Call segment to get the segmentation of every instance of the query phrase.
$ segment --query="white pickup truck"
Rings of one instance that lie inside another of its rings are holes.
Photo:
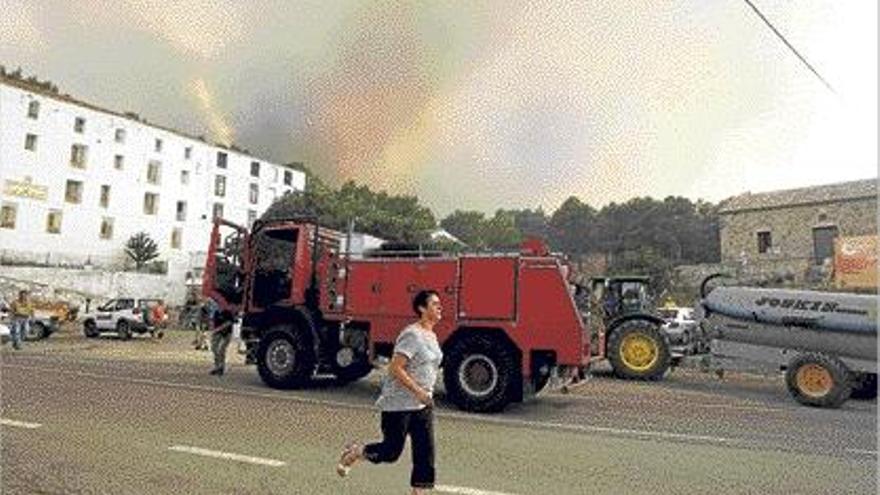
[[[116,298],[107,302],[93,311],[83,315],[83,330],[86,337],[92,338],[97,337],[104,332],[114,332],[123,340],[130,339],[133,333],[143,334],[148,332],[152,337],[162,332],[156,328],[155,322],[145,321],[144,314],[149,314],[152,306],[163,302],[159,299]]]

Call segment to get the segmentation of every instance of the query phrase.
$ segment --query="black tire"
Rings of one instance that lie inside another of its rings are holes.
[[[45,325],[41,322],[37,321],[32,321],[28,326],[27,331],[23,337],[25,341],[35,341],[40,340],[44,338],[48,335],[48,330]]]
[[[627,379],[652,380],[658,380],[662,378],[670,367],[671,359],[668,341],[664,338],[658,326],[649,320],[641,319],[627,320],[611,330],[607,345],[607,356],[617,377]]]
[[[369,375],[373,368],[369,362],[356,362],[344,368],[337,367],[335,370],[336,380],[338,384],[342,385],[357,381]]]
[[[805,353],[797,356],[789,363],[785,378],[787,387],[793,398],[802,404],[815,407],[837,408],[847,400],[851,393],[850,373],[844,364],[837,359],[820,353]]]
[[[128,340],[131,338],[132,334],[131,328],[129,322],[125,320],[121,320],[117,322],[116,329],[118,335],[121,340]]]
[[[264,383],[273,388],[282,389],[292,389],[301,388],[309,384],[314,374],[316,360],[312,343],[312,338],[307,330],[296,327],[285,327],[270,331],[260,340],[257,352],[257,363],[258,371]]]
[[[877,377],[877,373],[854,373],[853,375],[851,384],[852,390],[850,398],[861,400],[872,400],[877,398],[878,386]]]
[[[87,338],[94,338],[98,337],[100,333],[98,329],[94,320],[85,320],[83,328],[84,333]]]
[[[490,336],[476,334],[455,341],[448,350],[444,370],[444,381],[446,392],[446,397],[460,409],[471,412],[499,412],[517,397],[517,388],[522,386],[520,365],[516,353],[506,342]]]

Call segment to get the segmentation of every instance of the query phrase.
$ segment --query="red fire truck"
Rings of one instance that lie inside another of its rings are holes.
[[[343,236],[308,219],[298,218],[255,223],[251,232],[227,221],[217,220],[212,233],[203,282],[203,293],[242,315],[242,337],[264,383],[277,389],[305,387],[317,374],[333,374],[341,384],[367,376],[378,357],[391,355],[398,332],[414,319],[410,301],[417,291],[426,287],[439,292],[445,316],[435,329],[444,352],[443,372],[446,397],[461,409],[471,411],[497,411],[545,388],[551,376],[570,377],[585,369],[592,358],[604,357],[605,337],[601,327],[588,334],[573,298],[564,260],[549,254],[541,242],[525,243],[520,253],[484,255],[446,255],[439,253],[389,251],[363,257],[350,256],[341,249]]]

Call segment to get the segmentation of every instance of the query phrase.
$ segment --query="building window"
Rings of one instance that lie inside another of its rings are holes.
[[[106,240],[112,239],[113,235],[113,218],[105,217],[102,220],[100,228],[100,238]]]
[[[16,224],[16,220],[17,208],[15,204],[11,203],[4,203],[0,208],[0,228],[9,229],[15,229]]]
[[[161,152],[163,148],[163,143],[162,139],[157,138],[155,139],[154,148],[155,152]]]
[[[47,217],[46,229],[47,233],[58,234],[61,232],[62,216],[62,212],[59,210],[50,210]]]
[[[82,133],[84,132],[85,124],[86,123],[84,118],[80,117],[76,117],[75,119],[74,126],[74,131],[78,133]]]
[[[35,100],[29,101],[27,116],[32,119],[37,119],[39,115],[40,106],[40,102]]]
[[[114,138],[115,142],[120,143],[125,143],[126,133],[125,129],[121,128],[116,128],[115,131]]]
[[[834,254],[834,242],[838,235],[838,228],[835,226],[829,226],[825,227],[813,228],[814,258],[815,265],[822,265],[826,259],[833,258]]]
[[[272,167],[273,171],[273,182],[277,183],[279,180],[279,171],[278,167],[273,167],[275,166]]]
[[[78,144],[73,144],[71,147],[70,165],[75,168],[79,168],[82,169],[86,168],[87,152],[88,148],[86,145]]]
[[[215,186],[214,190],[215,196],[220,197],[225,197],[226,182],[225,177],[226,176],[218,175],[215,178]]]
[[[284,185],[291,186],[292,184],[292,172],[288,170],[284,170]]]
[[[227,168],[227,163],[228,157],[227,153],[223,152],[217,152],[217,167],[219,168],[223,168],[223,169]]]
[[[156,185],[160,184],[161,174],[161,162],[154,160],[152,160],[148,163],[147,178],[148,183]]]
[[[36,151],[37,139],[37,135],[33,134],[26,134],[25,144],[24,146],[26,150],[31,151]]]
[[[249,191],[249,200],[251,204],[258,204],[259,190],[258,184],[250,184]]]
[[[176,221],[186,221],[187,204],[185,201],[178,201],[176,205]]]
[[[276,188],[272,187],[270,187],[269,190],[269,194],[271,198],[271,201],[274,202],[277,198],[277,192]]]
[[[248,213],[247,224],[249,228],[252,227],[257,218],[257,212],[254,210],[248,210]]]
[[[184,159],[188,160],[191,159],[192,153],[192,147],[190,146],[184,148]]]
[[[179,228],[173,228],[171,235],[171,249],[180,249],[181,245],[182,234],[182,230]]]
[[[124,167],[124,156],[122,155],[115,155],[114,158],[114,168],[118,170],[122,170]]]
[[[158,210],[159,196],[155,193],[145,193],[144,200],[144,214],[149,215],[156,215]]]
[[[758,253],[763,254],[768,253],[772,247],[772,237],[771,232],[767,231],[762,231],[757,233]]]
[[[214,203],[212,213],[212,218],[215,219],[223,218],[223,213],[224,207],[222,203]]]
[[[190,172],[186,170],[182,170],[180,176],[181,184],[185,185],[189,184],[190,176]]]
[[[259,177],[260,175],[260,163],[255,161],[251,162],[250,169],[250,175],[253,177]]]
[[[66,182],[65,195],[65,201],[70,203],[77,204],[81,203],[82,195],[83,184],[81,181],[69,180]]]
[[[100,193],[99,206],[106,209],[109,205],[110,197],[110,185],[102,185],[100,189]]]

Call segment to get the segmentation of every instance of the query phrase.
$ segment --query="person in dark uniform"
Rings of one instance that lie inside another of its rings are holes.
[[[214,367],[210,373],[212,375],[223,375],[225,371],[225,367],[226,351],[231,340],[235,316],[233,312],[227,309],[220,309],[214,313],[212,324],[211,347],[214,357]]]

